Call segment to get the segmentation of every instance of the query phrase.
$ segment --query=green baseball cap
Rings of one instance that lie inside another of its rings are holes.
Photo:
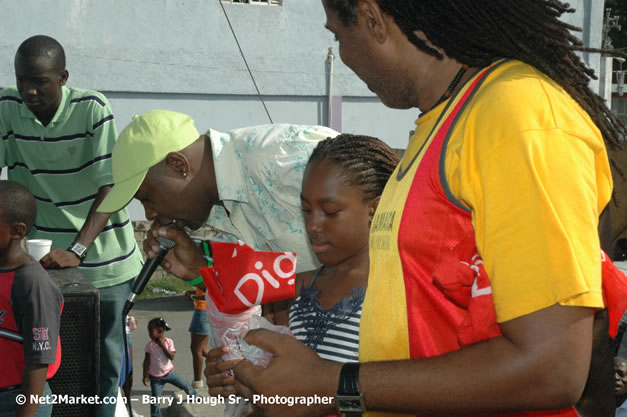
[[[109,213],[115,212],[123,208],[130,202],[141,185],[149,169],[165,159],[170,152],[177,152],[187,147],[199,138],[199,134],[194,125],[194,121],[190,116],[180,113],[164,110],[153,110],[141,115],[134,116],[132,121],[120,134],[112,152],[112,171],[114,184],[111,190],[96,210],[100,212]]]

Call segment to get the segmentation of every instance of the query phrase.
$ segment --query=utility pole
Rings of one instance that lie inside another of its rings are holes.
[[[608,108],[611,108],[612,102],[612,76],[613,58],[602,54],[601,59],[600,90],[600,94],[606,101]],[[602,28],[602,36],[601,47],[604,49],[614,49],[609,34],[611,30],[616,29],[620,30],[621,27],[618,16],[612,16],[612,8],[606,8]]]
[[[611,16],[611,8],[607,8],[605,11],[605,17],[603,27],[603,31],[602,48],[607,49],[612,49],[613,47],[609,33],[612,29],[616,29],[621,30],[622,27],[619,23],[619,16]]]

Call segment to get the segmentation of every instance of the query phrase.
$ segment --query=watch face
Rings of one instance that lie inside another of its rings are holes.
[[[70,249],[70,250],[82,258],[86,253],[87,248],[83,245],[79,243],[75,243]]]

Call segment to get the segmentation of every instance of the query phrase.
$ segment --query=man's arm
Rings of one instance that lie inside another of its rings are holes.
[[[112,187],[108,185],[99,188],[98,194],[91,206],[86,219],[74,242],[78,242],[88,248],[92,245],[94,241],[106,225],[112,213],[102,213],[95,211],[105,197],[110,191]],[[60,248],[56,248],[47,255],[42,258],[40,262],[44,268],[49,269],[72,267],[80,265],[81,261],[77,255],[71,251]]]
[[[48,365],[32,365],[28,364],[25,368],[23,375],[21,387],[22,389],[22,394],[26,395],[26,400],[25,404],[17,407],[16,417],[34,417],[39,407],[39,403],[35,401],[31,403],[31,396],[41,396],[43,393],[44,387],[46,380],[46,376],[48,369]]]
[[[553,306],[501,324],[503,335],[441,356],[423,359],[366,363],[361,365],[359,381],[367,409],[393,411],[424,415],[498,413],[528,410],[544,410],[566,407],[575,403],[583,391],[590,363],[593,313],[593,308]],[[341,365],[323,361],[314,352],[288,337],[265,331],[253,331],[245,340],[275,353],[268,369],[257,368],[244,360],[235,367],[236,388],[245,395],[250,396],[250,389],[263,395],[297,396],[335,396]],[[333,406],[318,405],[315,409],[273,406],[261,406],[269,416],[319,416],[333,411]]]

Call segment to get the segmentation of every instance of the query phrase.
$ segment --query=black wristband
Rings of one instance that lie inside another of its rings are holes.
[[[336,397],[338,411],[349,414],[359,414],[365,412],[365,402],[359,386],[359,363],[344,363],[341,369]]]

